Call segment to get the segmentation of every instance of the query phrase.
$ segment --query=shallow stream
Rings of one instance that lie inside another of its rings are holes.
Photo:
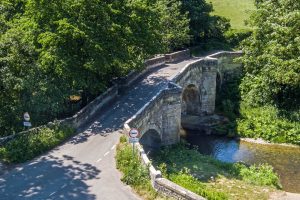
[[[190,144],[198,146],[198,151],[203,154],[210,155],[219,160],[227,162],[233,162],[242,161],[248,164],[254,164],[267,163],[273,166],[275,171],[277,172],[280,177],[281,182],[284,190],[289,192],[300,193],[300,147],[291,147],[279,145],[261,144],[237,140],[219,136],[209,135],[203,135],[196,131],[186,131],[182,137]]]

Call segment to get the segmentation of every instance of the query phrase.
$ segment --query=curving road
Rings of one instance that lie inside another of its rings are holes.
[[[123,96],[122,96],[104,112],[95,117],[94,122],[88,126],[83,132],[72,138],[67,142],[44,155],[29,162],[23,164],[14,169],[7,172],[0,177],[0,200],[20,200],[29,199],[46,200],[51,199],[55,200],[62,199],[71,200],[75,199],[86,200],[92,200],[96,199],[107,200],[131,200],[140,198],[128,187],[124,185],[120,180],[121,176],[115,166],[114,154],[116,145],[119,139],[120,133],[124,122],[133,115],[160,90],[167,86],[167,82],[179,72],[179,71],[193,59],[173,64],[169,64],[155,69],[149,73]]]

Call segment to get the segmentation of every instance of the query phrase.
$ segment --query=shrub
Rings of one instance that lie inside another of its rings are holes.
[[[225,34],[225,38],[227,43],[231,45],[229,46],[236,47],[240,44],[240,42],[247,38],[252,34],[252,30],[246,29],[229,29]]]
[[[291,119],[292,116],[296,116],[297,111],[293,112],[294,113],[290,112],[290,116],[288,119],[286,116],[287,114],[285,112],[285,116],[282,116],[279,110],[272,106],[257,107],[255,108],[248,106],[242,103],[240,113],[241,111],[241,117],[238,121],[238,126],[237,128],[240,135],[246,137],[262,138],[269,141],[282,143],[283,142],[287,143],[291,143],[300,145],[300,125],[298,121],[294,119]]]
[[[121,170],[123,173],[122,181],[130,185],[136,186],[148,181],[149,180],[149,176],[147,168],[141,164],[141,162],[137,154],[133,154],[132,149],[130,145],[124,145],[122,149],[118,148],[117,155],[116,153],[117,168]]]
[[[18,135],[12,140],[4,144],[0,149],[0,158],[9,163],[19,163],[24,162],[44,153],[61,143],[74,134],[74,129],[66,126],[61,126],[55,125],[50,128],[46,127],[41,129],[36,129],[25,134]]]
[[[235,168],[236,168],[241,179],[249,183],[262,186],[269,186],[277,188],[282,188],[278,177],[273,171],[273,167],[267,164],[257,165],[253,165],[249,167],[244,166],[246,165],[238,164],[234,164]]]
[[[148,168],[145,166],[143,166],[136,151],[133,156],[132,147],[127,143],[127,139],[124,135],[120,137],[120,142],[117,147],[116,160],[116,164],[118,169],[123,173],[122,180],[124,182],[127,184],[131,185],[139,195],[143,197],[143,199],[150,200],[157,199],[164,199],[164,197],[160,196],[152,187],[150,180]]]

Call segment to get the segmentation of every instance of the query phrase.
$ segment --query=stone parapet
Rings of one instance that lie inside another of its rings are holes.
[[[185,200],[204,200],[206,199],[182,187],[167,179],[163,178],[157,178],[155,182],[154,188],[161,193],[162,193],[167,196],[172,197],[176,199]]]
[[[165,54],[165,58],[167,63],[177,62],[183,60],[188,59],[190,56],[190,50],[188,49],[186,50],[180,51],[168,54]]]

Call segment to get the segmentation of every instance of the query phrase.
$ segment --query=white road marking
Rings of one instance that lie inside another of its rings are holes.
[[[57,192],[53,192],[48,196],[51,196],[55,194]]]
[[[61,188],[62,189],[66,187],[67,185],[68,184],[64,184]]]
[[[111,149],[112,150],[117,146],[115,145],[113,145]]]
[[[99,158],[96,162],[100,162],[102,159],[103,158]]]
[[[109,151],[105,153],[104,156],[107,156],[110,152]]]

